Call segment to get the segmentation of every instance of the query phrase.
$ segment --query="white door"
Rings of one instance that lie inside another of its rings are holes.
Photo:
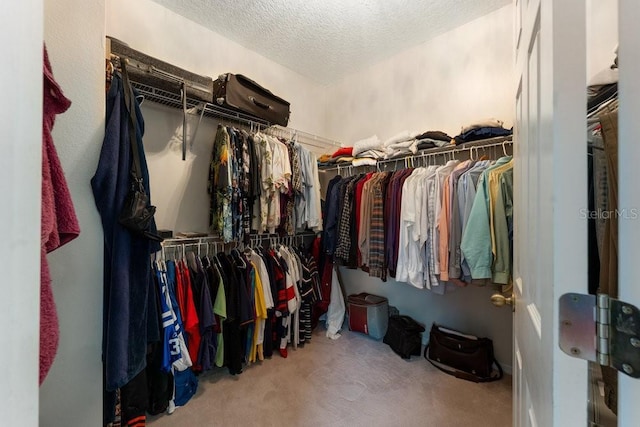
[[[513,370],[514,392],[514,426],[562,427],[587,425],[587,362],[564,355],[558,345],[558,297],[566,292],[587,292],[587,223],[578,213],[587,206],[586,123],[586,13],[584,0],[515,0],[516,26],[516,105],[514,189],[514,291],[516,302],[514,317],[514,353]]]
[[[514,292],[516,299],[514,322],[514,426],[587,426],[587,363],[560,352],[558,341],[558,298],[568,292],[587,293],[587,223],[578,213],[587,206],[586,184],[585,109],[586,95],[585,2],[581,0],[515,0],[516,20],[516,61],[517,81],[515,143],[515,194]],[[640,276],[640,189],[640,142],[640,26],[640,3],[636,0],[619,0],[619,74],[619,179],[618,196],[619,210],[625,214],[619,216],[619,299],[640,307],[640,287],[637,283]],[[620,373],[618,392],[618,426],[640,426],[640,381]]]

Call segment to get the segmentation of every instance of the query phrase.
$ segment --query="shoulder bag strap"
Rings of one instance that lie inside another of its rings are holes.
[[[136,180],[141,184],[142,182],[142,175],[137,141],[136,132],[137,122],[135,108],[135,101],[133,95],[133,90],[131,85],[126,67],[127,58],[121,58],[121,63],[123,82],[123,86],[125,102],[125,105],[129,113],[129,128],[130,144],[133,158],[132,169],[132,173]]]

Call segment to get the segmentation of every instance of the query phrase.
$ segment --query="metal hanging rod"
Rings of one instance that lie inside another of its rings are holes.
[[[319,168],[319,170],[326,171],[334,171],[351,170],[354,168],[378,168],[389,163],[405,162],[403,164],[413,164],[414,160],[440,156],[454,156],[458,153],[474,150],[481,150],[489,148],[509,145],[514,143],[511,135],[506,137],[499,137],[465,143],[461,146],[453,145],[424,150],[412,155],[388,159],[378,160],[376,165],[367,165],[355,166],[347,164],[343,166],[334,166],[326,168]]]
[[[210,243],[214,243],[229,244],[229,245],[242,243],[237,241],[224,242],[220,236],[209,235],[211,236],[189,237],[178,237],[165,239],[161,242],[161,246],[167,247],[172,246],[194,245]],[[252,233],[249,235],[250,239],[296,238],[312,237],[317,234],[313,232],[302,232],[289,236],[290,235],[281,236],[277,234],[263,233]]]
[[[266,129],[266,133],[291,139],[295,139],[301,143],[323,149],[326,149],[332,147],[341,147],[342,145],[340,142],[327,138],[319,136],[306,132],[291,128],[278,125],[274,125]],[[301,142],[300,138],[304,139]]]
[[[258,128],[266,128],[271,124],[264,120],[223,108],[214,104],[187,97],[187,108],[191,108],[196,107],[204,110],[204,116],[212,118],[230,120]],[[145,100],[182,110],[183,106],[181,95],[133,81],[132,85]]]
[[[273,135],[277,135],[286,138],[294,139],[293,135],[302,144],[326,150],[327,146],[339,147],[343,145],[339,142],[300,130],[272,124],[266,120],[225,108],[212,103],[186,96],[184,101],[181,94],[137,82],[132,77],[131,82],[142,97],[147,100],[177,109],[184,109],[186,103],[187,108],[196,107],[202,109],[203,116],[218,119],[230,120]],[[107,38],[109,47],[107,56],[114,64],[119,64],[121,60],[126,60],[129,67],[137,68],[145,73],[152,75],[160,79],[180,86],[185,93],[188,88],[204,93],[208,92],[209,88],[197,82],[191,81],[126,56],[122,57],[117,54],[111,53],[110,39]]]
[[[187,97],[186,102],[188,108],[195,108],[202,109],[204,116],[215,119],[223,119],[232,121],[249,126],[254,129],[261,130],[273,136],[279,136],[292,139],[296,138],[300,143],[318,148],[325,149],[329,146],[338,147],[342,145],[339,142],[299,130],[291,128],[274,125],[267,121],[259,118],[224,108],[214,104]],[[178,109],[183,109],[183,100],[181,95],[157,88],[139,82],[131,81],[132,85],[145,100]]]

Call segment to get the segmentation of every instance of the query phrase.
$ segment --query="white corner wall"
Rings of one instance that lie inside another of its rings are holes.
[[[324,88],[308,79],[157,4],[149,0],[138,0],[134,2],[123,0],[109,0],[107,4],[107,34],[127,43],[130,47],[190,71],[213,78],[225,72],[244,74],[291,103],[292,114],[289,127],[320,135],[324,133],[325,114]],[[176,231],[208,231],[209,196],[207,190],[208,169],[217,122],[208,118],[203,119],[186,161],[181,160],[181,133],[182,115],[181,111],[143,102],[142,108],[146,123],[154,123],[147,127],[144,142],[151,180],[152,201],[158,208],[156,218],[159,227]]]
[[[350,143],[376,133],[383,140],[403,130],[442,130],[453,136],[458,134],[461,127],[476,120],[493,117],[503,120],[507,128],[513,124],[515,75],[513,71],[513,6],[509,5],[420,45],[402,52],[364,71],[351,75],[328,89],[327,124],[327,136]],[[341,268],[347,294],[364,291],[389,297],[389,303],[428,327],[422,339],[426,342],[430,325],[434,322],[493,339],[497,360],[510,372],[512,353],[512,314],[510,310],[494,308],[489,299],[495,291],[489,287],[468,286],[442,296],[390,279],[385,283],[360,271]]]
[[[512,127],[514,112],[514,96],[515,84],[513,70],[513,6],[509,5],[415,47],[406,50],[361,72],[349,76],[328,89],[326,136],[351,144],[360,139],[376,134],[383,140],[403,130],[442,130],[453,136],[457,135],[462,127],[477,120],[493,117],[505,121],[505,127]]]
[[[590,79],[601,71],[610,67],[615,57],[615,49],[618,44],[618,0],[587,0],[587,78]]]
[[[45,0],[44,37],[55,77],[72,104],[69,110],[57,118],[53,133],[54,140],[71,193],[81,230],[79,237],[49,255],[49,262],[55,299],[59,316],[60,338],[57,356],[50,372],[40,389],[40,426],[100,426],[102,422],[102,365],[101,360],[103,273],[103,241],[102,228],[91,191],[90,180],[95,171],[104,133],[105,98],[104,93],[104,38],[105,0],[87,2],[80,0]]]

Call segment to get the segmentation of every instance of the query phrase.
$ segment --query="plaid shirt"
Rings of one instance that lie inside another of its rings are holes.
[[[371,215],[370,237],[369,276],[374,277],[378,277],[386,281],[387,270],[385,260],[385,241],[384,218],[384,201],[387,184],[392,172],[381,172],[381,178],[373,184],[372,193],[373,205]]]
[[[347,264],[349,260],[349,256],[351,247],[351,229],[353,217],[353,199],[355,186],[360,177],[360,176],[350,178],[346,178],[344,186],[344,198],[342,204],[338,207],[341,209],[340,214],[337,248],[335,254],[335,261],[342,264]]]
[[[376,173],[363,185],[359,231],[358,236],[358,242],[361,254],[361,266],[364,267],[369,265],[370,246],[371,234],[371,214],[373,206],[373,186],[381,177],[381,173]]]

